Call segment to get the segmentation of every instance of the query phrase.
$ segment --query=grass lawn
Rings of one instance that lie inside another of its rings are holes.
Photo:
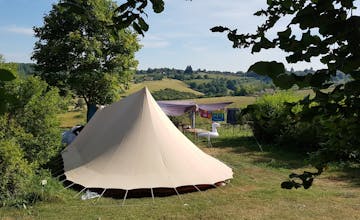
[[[243,128],[222,126],[219,131],[221,138],[213,140],[213,148],[206,148],[206,142],[194,140],[199,147],[209,154],[221,160],[233,168],[234,176],[230,184],[220,188],[181,195],[181,200],[178,196],[162,197],[156,197],[154,201],[150,198],[130,199],[122,207],[122,200],[103,198],[97,201],[82,201],[79,197],[73,197],[77,193],[68,189],[58,193],[60,198],[53,201],[41,202],[32,207],[26,209],[0,208],[0,219],[139,219],[275,219],[325,219],[360,219],[360,182],[358,170],[346,172],[340,169],[332,169],[315,181],[311,189],[284,190],[280,188],[280,183],[285,180],[290,172],[311,168],[305,167],[302,158],[297,155],[273,150],[268,146],[262,146],[264,152],[260,151],[250,132]]]
[[[203,95],[203,94],[197,91],[190,89],[187,84],[181,81],[173,79],[162,79],[164,80],[152,81],[145,81],[141,83],[134,84],[130,84],[130,89],[125,92],[127,93],[122,94],[122,96],[126,96],[135,92],[141,89],[146,86],[147,86],[150,91],[158,91],[164,89],[169,88],[182,92],[187,92],[192,93],[196,95]]]
[[[59,115],[59,119],[61,123],[60,127],[64,129],[72,128],[73,126],[82,124],[82,125],[86,123],[86,111],[87,110],[83,109],[80,111],[70,111],[66,113],[62,114]]]

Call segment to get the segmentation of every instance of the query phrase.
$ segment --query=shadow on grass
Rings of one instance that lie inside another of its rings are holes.
[[[334,172],[338,174],[337,175],[328,177],[329,180],[332,181],[344,181],[349,183],[354,187],[360,187],[360,164],[346,164],[344,165],[330,165],[334,167],[332,168],[331,168],[330,172]]]
[[[245,154],[245,152],[250,159],[251,157],[251,162],[255,164],[274,168],[278,168],[295,169],[303,167],[306,165],[304,161],[307,155],[303,153],[293,152],[288,152],[284,150],[276,148],[276,146],[266,145],[259,144],[254,138],[253,136],[239,136],[237,137],[233,137],[219,138],[213,141],[213,147],[218,148],[232,148],[233,153]]]
[[[308,158],[306,153],[300,152],[286,151],[286,149],[271,145],[259,145],[253,136],[238,136],[236,137],[222,137],[212,140],[212,144],[214,148],[231,148],[234,153],[245,155],[254,165],[275,168],[309,170],[309,168],[304,168],[309,164],[304,161]],[[348,182],[352,187],[360,187],[360,164],[348,164],[340,166],[332,164],[330,167],[334,167],[327,173],[335,172],[335,175],[330,175],[329,180],[334,181]]]

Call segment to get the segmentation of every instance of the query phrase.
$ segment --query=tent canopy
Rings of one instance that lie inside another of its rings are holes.
[[[192,111],[204,110],[207,111],[214,111],[222,109],[231,104],[233,103],[231,102],[212,103],[210,104],[196,104],[195,102],[191,101],[158,101],[157,103],[165,113],[166,115],[173,116],[179,116],[187,112]]]
[[[165,114],[151,95],[147,88],[145,88],[97,112],[74,141],[62,151],[62,155],[64,167],[64,174],[66,179],[87,188],[120,189],[126,190],[146,188],[174,188],[191,185],[211,185],[232,178],[233,172],[228,166],[216,159],[204,153],[177,129]]]

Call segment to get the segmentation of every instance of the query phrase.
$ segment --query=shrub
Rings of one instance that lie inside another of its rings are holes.
[[[316,152],[310,154],[309,162],[315,166],[322,166],[330,162],[353,162],[360,163],[360,125],[358,122],[357,116],[345,118],[338,115],[335,115],[324,119],[321,122],[321,132],[322,140],[320,144],[320,149]]]
[[[289,92],[280,92],[273,95],[265,95],[256,101],[254,105],[249,106],[247,111],[251,121],[251,126],[255,137],[260,141],[265,143],[276,144],[276,146],[289,150],[310,152],[308,151],[314,151],[318,149],[321,137],[320,132],[321,120],[315,120],[311,122],[301,122],[296,120],[295,114],[301,110],[301,105],[290,105],[287,103],[294,103],[301,99],[301,98]]]
[[[4,103],[6,107],[6,112],[0,115],[0,206],[21,206],[52,197],[55,194],[50,190],[46,193],[43,186],[39,186],[39,178],[45,178],[49,179],[50,175],[40,168],[61,150],[61,146],[59,122],[57,118],[58,113],[66,109],[68,103],[59,96],[59,90],[50,87],[44,82],[37,77],[29,76],[31,77],[21,78],[0,85],[0,89],[3,89],[5,95]]]
[[[61,141],[59,123],[57,116],[62,111],[67,108],[67,103],[63,98],[59,96],[59,90],[48,86],[45,82],[36,77],[30,77],[15,80],[5,85],[6,93],[7,97],[8,113],[2,116],[4,121],[0,125],[0,132],[7,137],[14,137],[24,152],[25,158],[31,163],[36,163],[39,165],[45,164],[50,158],[56,154],[61,146]],[[13,126],[8,126],[9,123]]]
[[[25,196],[25,191],[29,188],[31,179],[33,175],[33,170],[31,166],[24,158],[24,152],[16,142],[12,140],[1,140],[0,143],[0,202],[0,206],[8,205],[12,203],[20,198]]]
[[[1,175],[0,184],[0,207],[5,206],[23,207],[27,205],[31,205],[38,201],[63,201],[65,195],[59,193],[63,187],[61,183],[53,179],[48,171],[40,169],[35,171],[34,166],[28,163],[24,158],[24,154],[20,146],[13,141],[9,140],[2,140],[0,143],[0,177]]]

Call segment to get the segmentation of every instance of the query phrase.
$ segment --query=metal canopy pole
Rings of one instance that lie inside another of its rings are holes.
[[[122,205],[123,207],[125,205],[125,201],[127,197],[128,191],[127,189],[123,200]]]
[[[100,199],[104,194],[106,190],[107,189],[104,189],[100,196],[96,199],[98,200],[95,200],[94,204],[100,200]]]
[[[179,199],[182,201],[182,199],[179,193],[175,187],[174,189]]]
[[[194,130],[195,129],[196,123],[196,115],[195,111],[192,111],[191,114],[191,126]]]
[[[85,189],[87,189],[85,186],[83,189],[74,196],[74,198],[81,194]]]
[[[153,188],[151,188],[151,192],[153,203],[155,203],[154,195]]]

